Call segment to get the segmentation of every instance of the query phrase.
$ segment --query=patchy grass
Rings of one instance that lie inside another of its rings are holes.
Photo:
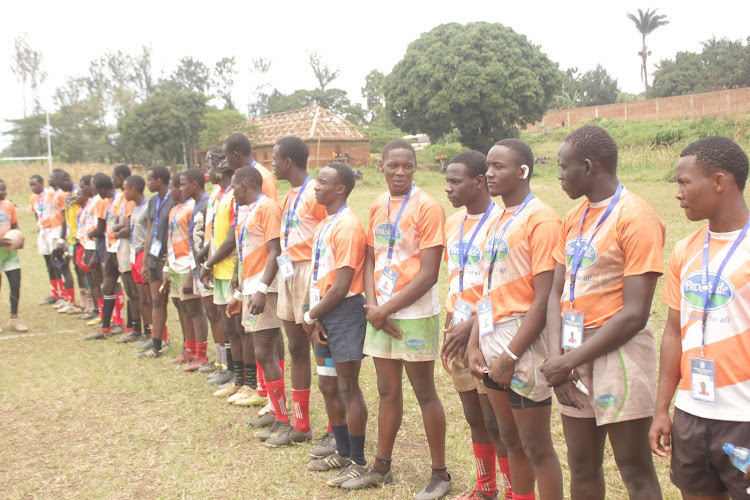
[[[164,359],[144,361],[133,359],[133,348],[109,341],[85,342],[82,337],[90,331],[80,321],[36,305],[48,289],[42,258],[36,252],[33,217],[27,209],[19,209],[20,225],[28,236],[27,247],[21,251],[23,270],[21,317],[34,335],[0,334],[0,430],[4,441],[0,461],[0,490],[5,498],[55,497],[128,498],[221,498],[409,498],[425,485],[429,472],[429,456],[417,403],[405,380],[403,421],[394,452],[395,484],[382,489],[347,494],[324,486],[327,475],[310,472],[305,467],[309,445],[274,451],[260,444],[243,422],[255,411],[235,408],[213,397],[202,375],[181,373],[167,365]],[[436,366],[436,381],[447,415],[447,463],[454,478],[454,495],[471,490],[474,479],[474,466],[469,431],[462,413],[460,401],[442,367]],[[627,187],[650,202],[668,226],[665,257],[677,241],[700,225],[688,222],[672,196],[676,185],[663,182],[625,182]],[[364,361],[361,381],[369,411],[367,459],[374,455],[376,441],[377,393],[373,362]],[[364,222],[372,199],[386,188],[380,175],[367,168],[349,203]],[[8,183],[9,197],[19,205],[28,206],[27,175],[46,172],[46,167],[7,167],[2,176]],[[532,184],[535,193],[563,215],[576,203],[562,193],[556,181],[536,178]],[[609,447],[604,455],[608,498],[619,499],[627,497]],[[416,182],[442,202],[448,214],[454,211],[443,195],[444,176],[431,172],[417,172]],[[312,422],[316,440],[325,431],[326,419],[320,394],[314,387],[311,396]],[[660,340],[667,310],[661,302],[661,279],[654,302],[652,324]],[[679,498],[677,490],[668,482],[668,461],[655,459],[665,498]],[[553,413],[553,433],[568,485],[564,440],[557,411]],[[169,305],[169,327],[174,343],[181,341],[174,307]],[[112,167],[78,166],[73,169],[74,177],[99,170],[109,172]],[[0,298],[0,317],[8,317],[7,288]],[[444,269],[441,275],[441,292],[447,293]]]

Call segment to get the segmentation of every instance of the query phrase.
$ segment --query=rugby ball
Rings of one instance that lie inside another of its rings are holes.
[[[12,229],[5,233],[4,237],[11,241],[11,246],[7,249],[12,250],[19,249],[23,244],[25,240],[25,237],[22,232],[18,229]]]

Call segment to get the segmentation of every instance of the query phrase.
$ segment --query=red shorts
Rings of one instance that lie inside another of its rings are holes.
[[[75,247],[75,260],[79,268],[85,273],[90,273],[90,268],[85,264],[84,253],[84,249],[83,245],[77,244]]]
[[[143,263],[144,253],[142,249],[141,251],[137,253],[135,258],[135,262],[131,264],[131,271],[132,277],[135,283],[145,284],[145,280],[144,282],[141,271]]]

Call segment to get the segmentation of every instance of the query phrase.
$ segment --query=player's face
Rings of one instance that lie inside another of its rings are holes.
[[[187,200],[193,197],[195,191],[194,187],[194,183],[188,182],[186,176],[182,175],[180,178],[180,185],[179,189],[184,200]]]
[[[250,191],[248,187],[245,183],[239,182],[236,175],[232,179],[233,192],[235,200],[238,205],[248,205],[255,200],[251,200],[251,195]]]
[[[558,178],[561,182],[561,187],[571,199],[577,199],[585,195],[588,190],[588,177],[587,173],[592,169],[592,165],[586,163],[575,155],[574,147],[569,144],[564,142],[560,147],[558,153],[558,163],[560,167]]]
[[[391,196],[405,196],[410,190],[413,182],[413,178],[416,168],[416,159],[412,151],[405,148],[400,148],[389,151],[387,155],[381,162],[380,169],[384,174]]]
[[[123,187],[124,179],[122,176],[114,174],[111,177],[113,184],[114,188],[117,189],[122,189]]]
[[[0,182],[0,201],[5,200],[7,195],[7,187],[5,183],[4,182]]]
[[[288,174],[291,161],[287,158],[283,158],[280,151],[280,147],[277,145],[273,147],[272,158],[272,169],[278,180],[284,180],[288,179]]]
[[[171,196],[175,203],[176,204],[184,203],[186,200],[182,195],[180,187],[180,180],[182,177],[181,175],[177,175],[175,180],[171,180]]]
[[[329,205],[336,201],[338,195],[337,188],[341,186],[338,181],[338,175],[335,169],[329,167],[325,167],[319,172],[315,188],[316,202],[325,206]]]
[[[685,210],[686,217],[693,222],[709,218],[713,204],[714,190],[714,176],[709,176],[696,162],[696,156],[684,156],[678,161],[676,169],[676,178],[678,189],[675,196],[680,203],[680,207]]]
[[[33,193],[38,195],[39,194],[43,191],[43,185],[38,179],[34,178],[29,181],[29,185]]]
[[[123,188],[123,193],[125,197],[126,201],[134,201],[136,198],[136,190],[130,184],[126,183],[124,183]]]
[[[451,163],[446,170],[446,185],[445,190],[448,199],[455,208],[464,206],[472,200],[476,195],[476,190],[477,178],[472,178],[465,164],[459,163]],[[483,181],[479,179],[480,184]]]
[[[520,184],[523,173],[517,160],[512,154],[511,149],[506,146],[493,146],[488,153],[487,158],[487,174],[486,172],[487,183],[491,196],[500,196],[507,195],[514,192]]]

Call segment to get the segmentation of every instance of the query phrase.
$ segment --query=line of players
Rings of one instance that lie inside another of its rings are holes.
[[[274,175],[253,159],[248,138],[237,133],[209,152],[205,161],[215,190],[204,193],[203,173],[196,168],[171,178],[164,167],[153,167],[146,173],[149,190],[158,194],[146,202],[139,176],[81,178],[77,241],[85,252],[78,265],[91,285],[98,284],[89,239],[114,237],[128,252],[104,246],[102,324],[92,338],[109,337],[114,285],[106,281],[121,272],[129,301],[141,304],[119,341],[143,340],[139,357],[161,356],[168,294],[177,308],[185,340],[183,352],[169,363],[184,363],[183,370],[210,372],[212,382],[225,385],[214,394],[240,406],[267,405],[248,424],[263,428],[257,436],[271,448],[313,440],[308,417],[311,376],[309,342],[313,343],[319,383],[329,421],[328,431],[311,453],[310,470],[339,470],[326,483],[348,490],[392,483],[391,456],[403,413],[402,372],[404,368],[421,409],[431,458],[432,476],[416,498],[441,498],[453,485],[445,463],[445,415],[434,385],[434,362],[439,358],[452,377],[470,427],[477,467],[477,486],[462,498],[497,498],[496,461],[501,471],[506,498],[534,499],[536,485],[542,498],[563,498],[562,472],[549,429],[553,391],[562,417],[573,498],[604,498],[603,449],[608,435],[621,476],[631,498],[661,498],[660,487],[650,453],[672,453],[672,480],[686,494],[742,497],[748,481],[715,451],[726,440],[750,442],[747,405],[750,400],[748,364],[735,358],[750,347],[741,310],[723,319],[747,285],[747,208],[741,195],[747,175],[747,155],[728,138],[706,138],[686,148],[677,167],[678,197],[690,220],[709,219],[710,233],[704,228],[679,243],[671,260],[664,297],[670,309],[662,350],[661,380],[656,391],[656,346],[648,321],[657,279],[662,273],[665,226],[653,209],[617,181],[617,145],[603,129],[586,125],[568,136],[558,152],[562,188],[572,199],[587,198],[562,219],[530,191],[533,151],[520,140],[500,140],[486,155],[471,150],[453,157],[446,170],[446,195],[458,212],[446,219],[439,203],[413,183],[417,156],[408,141],[393,141],[384,148],[380,167],[389,189],[372,202],[367,232],[345,202],[356,184],[350,167],[335,163],[321,169],[315,181],[307,175],[307,146],[297,137],[282,138],[272,151],[275,178],[291,183],[291,190],[279,206]],[[364,454],[367,411],[358,381],[363,356],[373,356],[379,391],[377,452],[369,468]],[[438,277],[441,257],[449,269],[448,314],[440,343]],[[287,413],[281,325],[286,332],[291,357],[293,420]],[[703,262],[705,273],[702,302],[693,285],[700,271],[704,235],[714,252]],[[206,354],[208,321],[216,344],[216,363],[209,363]],[[676,423],[673,428],[667,410],[679,383]],[[63,191],[67,186],[64,172],[50,180]],[[502,209],[491,198],[502,197]],[[124,195],[114,189],[122,181]],[[84,194],[93,185],[95,197]]]

